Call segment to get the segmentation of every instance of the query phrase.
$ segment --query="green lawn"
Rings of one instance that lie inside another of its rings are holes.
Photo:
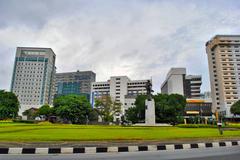
[[[37,141],[90,141],[115,140],[158,140],[198,138],[228,138],[233,137],[240,138],[240,130],[234,131],[225,131],[223,136],[219,135],[217,128],[189,128],[167,127],[131,127],[109,126],[102,126],[68,125],[49,125],[31,124],[9,123],[0,123],[0,141]]]

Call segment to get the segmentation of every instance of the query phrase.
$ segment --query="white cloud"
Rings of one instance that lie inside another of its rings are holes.
[[[52,47],[57,56],[57,67],[58,72],[82,70],[93,70],[97,75],[97,80],[103,81],[108,79],[111,75],[126,75],[133,79],[144,79],[153,77],[154,85],[154,89],[158,91],[170,67],[186,67],[190,74],[202,74],[204,80],[203,89],[208,90],[209,86],[207,61],[205,51],[205,42],[211,38],[214,34],[232,34],[237,33],[240,22],[239,18],[240,12],[235,10],[233,15],[229,15],[229,9],[222,9],[220,14],[217,7],[206,10],[205,6],[198,3],[182,3],[186,1],[125,1],[121,2],[111,1],[101,4],[96,0],[95,4],[86,4],[80,7],[73,6],[73,11],[71,15],[68,7],[67,11],[63,9],[59,15],[51,16],[44,14],[40,14],[42,24],[37,28],[27,24],[35,23],[34,21],[24,24],[24,22],[14,26],[8,25],[0,29],[0,53],[2,66],[0,70],[0,88],[9,89],[15,51],[15,47],[20,46]],[[44,21],[42,16],[46,16]]]

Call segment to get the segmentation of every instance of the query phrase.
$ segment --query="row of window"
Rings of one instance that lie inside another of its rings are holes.
[[[221,57],[233,57],[233,54],[223,54],[222,53]],[[236,57],[240,57],[240,55],[238,54],[234,54]]]
[[[239,46],[237,45],[231,46],[233,45],[220,45],[220,48],[230,48],[234,47],[235,48],[239,48]]]
[[[17,65],[28,66],[42,66],[45,64],[41,62],[18,62]]]
[[[225,92],[225,94],[239,94],[236,92]]]
[[[134,85],[145,84],[146,86],[146,82],[131,82],[127,84],[130,85]]]
[[[239,52],[239,50],[220,50],[220,52],[225,53],[226,52],[230,53],[233,52]]]
[[[229,58],[221,58],[221,62],[222,60],[223,62],[226,61],[231,62],[236,61],[240,61],[240,59],[236,58],[237,59],[233,58],[235,59]]]
[[[229,42],[227,43],[232,42],[240,42],[239,40],[220,40],[220,42]]]
[[[24,70],[26,71],[17,70],[17,73],[35,73],[33,74],[38,73],[38,74],[41,73],[42,75],[43,71],[37,71],[33,70],[35,71],[29,70],[30,71]]]
[[[146,86],[128,86],[128,88],[146,88]]]
[[[92,89],[97,90],[101,90],[108,89],[109,91],[110,87],[95,87]]]
[[[30,83],[26,82],[25,83],[23,82],[15,82],[15,85],[32,85],[37,86],[42,84],[40,83],[36,83],[28,82]]]
[[[36,91],[30,90],[23,90],[19,91],[15,91],[15,92],[17,95],[21,94],[26,93],[35,94],[33,93],[38,94],[40,93],[39,89],[38,91],[34,90]]]
[[[98,85],[98,87],[103,86],[109,86],[109,84],[93,84],[93,87],[97,87]]]

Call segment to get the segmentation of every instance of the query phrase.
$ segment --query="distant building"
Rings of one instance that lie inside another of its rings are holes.
[[[207,91],[201,94],[201,99],[205,100],[207,102],[212,102],[211,92]]]
[[[54,96],[66,95],[70,94],[85,95],[90,101],[91,87],[91,83],[94,82],[95,82],[96,76],[96,75],[94,72],[90,71],[76,71],[78,72],[73,72],[57,73],[56,76],[56,87],[55,85],[56,91],[56,95]]]
[[[201,94],[200,96],[201,91],[200,89],[202,82],[201,76],[199,75],[186,75],[186,68],[171,68],[166,77],[166,79],[161,86],[161,93],[170,94],[179,94],[184,96],[187,98],[200,98]]]
[[[213,112],[219,112],[227,117],[231,117],[230,109],[233,104],[240,99],[240,42],[240,35],[217,35],[206,43],[206,50],[208,58],[209,69],[211,89],[213,106]]]
[[[184,111],[184,116],[187,121],[192,118],[197,116],[198,117],[206,119],[212,118],[212,103],[210,102],[208,102],[202,99],[187,99],[187,103]]]
[[[44,104],[53,104],[54,82],[54,78],[56,70],[55,63],[55,58],[56,58],[55,54],[51,48],[43,48],[21,47],[17,47],[13,73],[11,85],[11,91],[17,95],[21,107],[19,113],[20,114],[26,110],[32,108],[32,107],[37,108]]]
[[[114,76],[109,78],[111,79],[105,82],[96,82],[92,83],[91,93],[91,102],[94,107],[94,100],[103,96],[110,96],[114,101],[119,102],[122,104],[122,110],[124,114],[125,110],[129,108],[134,106],[136,96],[142,94],[146,94],[146,85],[148,80],[131,80],[126,76]]]

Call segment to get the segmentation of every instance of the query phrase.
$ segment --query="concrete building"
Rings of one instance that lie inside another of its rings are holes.
[[[201,95],[200,94],[201,90],[200,89],[202,83],[201,76],[199,75],[186,75],[186,68],[171,68],[166,77],[166,80],[162,83],[161,88],[161,93],[170,94],[179,94],[184,96],[188,98],[200,98]]]
[[[213,110],[214,112],[218,111],[219,112],[227,117],[231,117],[230,108],[233,103],[240,99],[240,35],[217,35],[206,43],[206,51],[208,58],[209,69],[211,89],[213,106]]]
[[[56,70],[55,63],[55,58],[56,58],[55,54],[51,48],[41,48],[21,47],[17,47],[16,55],[15,60],[12,79],[11,86],[11,91],[16,94],[20,103],[21,107],[19,113],[20,115],[24,111],[33,107],[38,108],[44,104],[52,104],[53,100],[54,86],[54,78]]]
[[[126,76],[114,76],[109,78],[111,79],[105,82],[96,82],[92,83],[91,94],[91,102],[94,107],[94,100],[95,98],[99,98],[102,96],[110,96],[114,101],[119,102],[122,104],[122,112],[124,113],[127,108],[134,106],[136,96],[142,94],[146,94],[146,84],[148,80],[131,80]]]
[[[95,82],[96,76],[96,75],[94,72],[90,71],[76,71],[78,72],[73,72],[57,73],[56,76],[56,82],[55,89],[56,87],[56,92],[55,96],[71,94],[85,95],[90,101],[91,87],[91,83],[94,82]]]
[[[186,77],[185,75],[184,86],[184,95],[188,98],[200,98],[201,96],[201,88],[202,80],[200,75],[187,75]]]

